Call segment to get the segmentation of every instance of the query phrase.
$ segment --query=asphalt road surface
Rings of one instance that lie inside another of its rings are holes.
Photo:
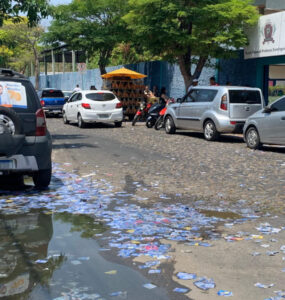
[[[206,142],[201,134],[182,131],[174,135],[166,135],[163,130],[147,129],[142,122],[133,128],[128,122],[121,128],[116,128],[111,125],[93,125],[81,130],[75,125],[64,125],[61,118],[48,118],[48,126],[53,138],[53,152],[54,172],[50,190],[41,192],[35,191],[28,180],[26,190],[12,194],[0,192],[0,204],[3,210],[0,249],[2,260],[0,271],[0,296],[9,294],[12,300],[19,294],[26,299],[180,299],[220,299],[223,292],[232,294],[232,299],[268,299],[280,295],[285,288],[285,221],[284,216],[285,148],[267,146],[261,151],[248,150],[240,136],[228,135],[213,143]],[[25,229],[19,224],[28,224]],[[181,279],[186,276],[193,279]]]

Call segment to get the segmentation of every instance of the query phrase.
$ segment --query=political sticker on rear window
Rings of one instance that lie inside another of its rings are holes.
[[[17,82],[0,81],[0,104],[1,106],[10,107],[27,108],[27,99],[26,90],[24,86],[21,83]]]

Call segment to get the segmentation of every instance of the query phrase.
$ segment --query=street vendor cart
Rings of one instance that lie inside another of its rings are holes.
[[[146,97],[144,93],[145,86],[143,80],[147,76],[125,68],[123,68],[110,72],[101,76],[104,80],[103,84],[103,88],[106,89],[111,90],[118,98],[122,102],[124,114],[126,116],[128,116],[129,120],[132,120],[140,104]]]

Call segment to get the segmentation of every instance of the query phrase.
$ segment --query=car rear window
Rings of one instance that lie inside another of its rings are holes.
[[[60,90],[44,90],[42,93],[42,97],[45,98],[59,98],[64,97],[64,95],[62,91]]]
[[[0,79],[0,105],[3,106],[12,108],[18,112],[34,112],[40,107],[39,100],[33,86],[29,81],[19,80],[9,80],[4,79]]]
[[[98,101],[110,101],[115,99],[116,98],[114,94],[110,93],[88,93],[87,95],[86,93],[86,98],[91,100]]]
[[[259,91],[241,90],[229,90],[229,95],[230,103],[237,104],[261,104],[261,95]]]

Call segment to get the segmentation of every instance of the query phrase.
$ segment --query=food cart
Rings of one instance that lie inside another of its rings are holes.
[[[122,102],[124,114],[126,116],[128,116],[129,120],[132,120],[140,104],[140,102],[146,98],[146,96],[144,93],[145,86],[143,80],[147,76],[125,68],[123,68],[110,72],[101,76],[104,80],[103,85],[103,89],[107,89],[112,91],[120,100]]]

